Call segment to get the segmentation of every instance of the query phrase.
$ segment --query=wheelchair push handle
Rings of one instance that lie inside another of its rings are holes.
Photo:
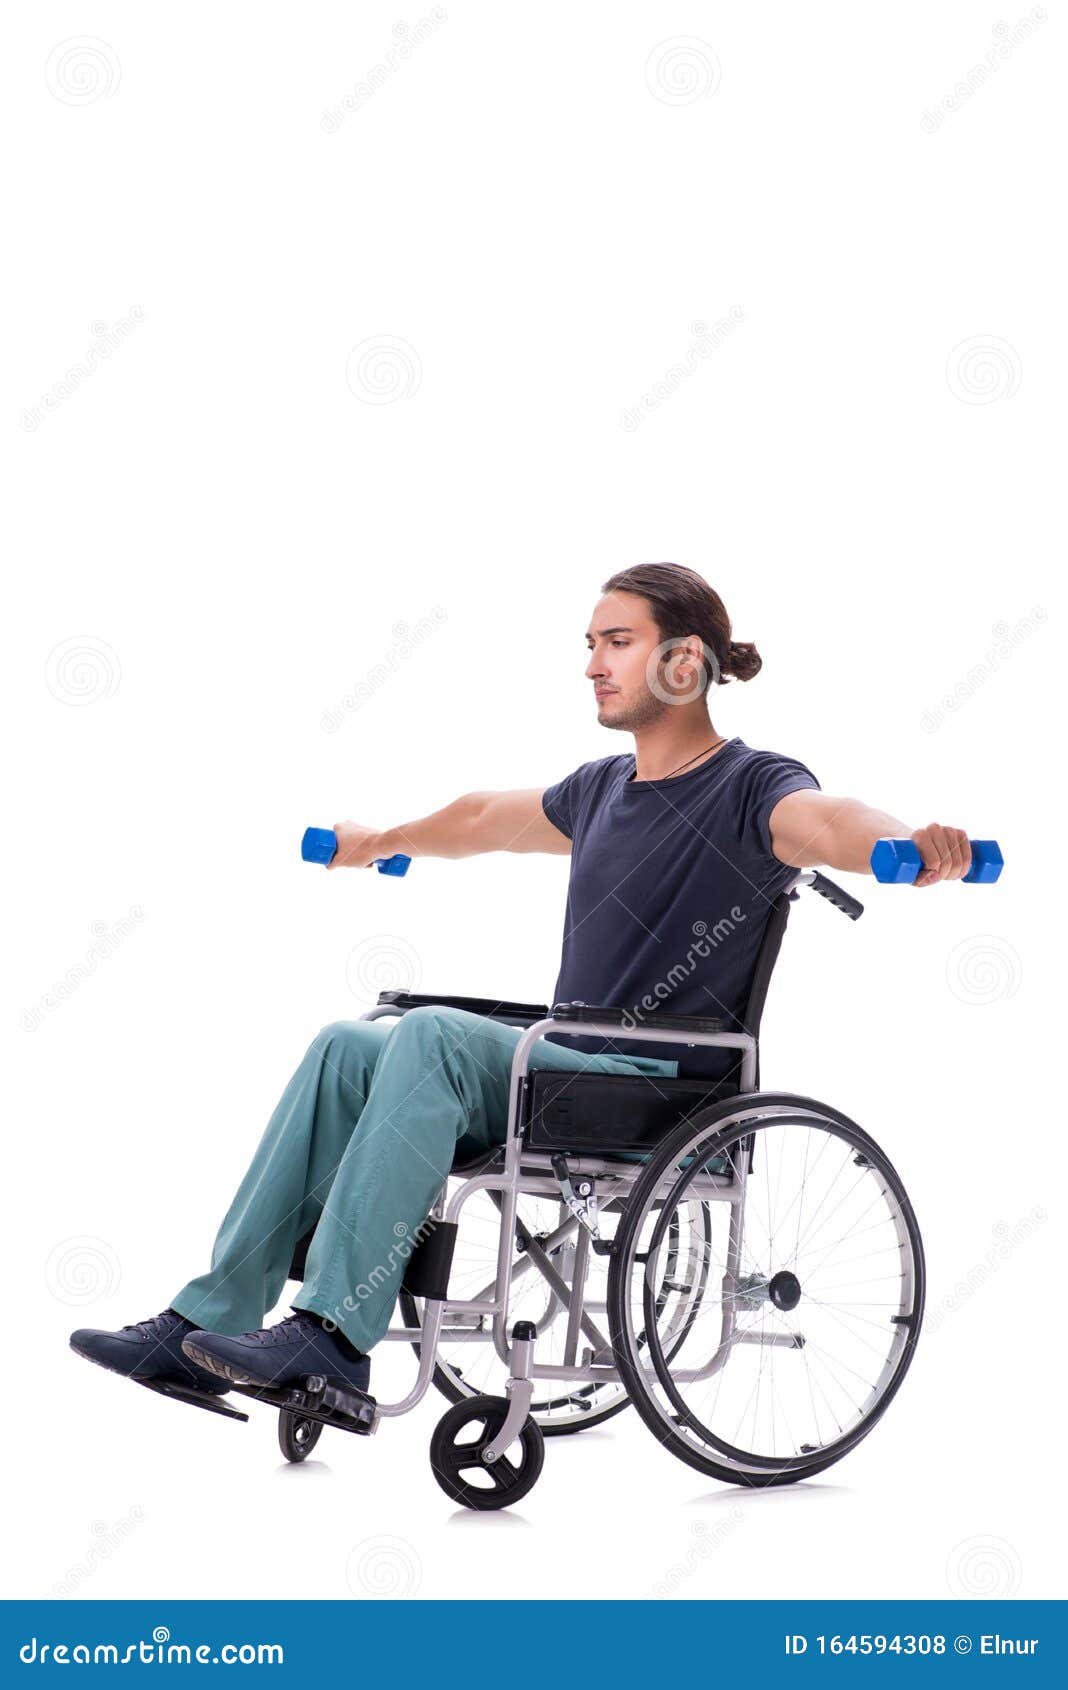
[[[817,871],[810,871],[809,883],[812,889],[852,920],[857,920],[864,913],[864,905],[834,881]]]
[[[303,861],[327,865],[333,860],[337,850],[337,837],[334,831],[309,826],[302,837],[301,854]],[[402,854],[396,854],[388,858],[375,860],[379,873],[402,877],[407,871],[412,859]]]
[[[875,879],[880,882],[890,884],[912,884],[922,870],[922,856],[913,840],[885,838],[877,841],[872,851],[870,862]],[[999,878],[1003,865],[1003,855],[995,840],[970,840],[971,865],[967,873],[961,877],[963,883],[993,883]]]

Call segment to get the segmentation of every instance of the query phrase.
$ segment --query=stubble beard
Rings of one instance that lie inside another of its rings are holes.
[[[650,691],[638,698],[621,703],[619,694],[614,694],[608,699],[601,701],[601,712],[608,704],[612,706],[611,715],[601,714],[601,724],[607,728],[633,733],[643,730],[653,725],[664,717],[671,706],[658,698]]]

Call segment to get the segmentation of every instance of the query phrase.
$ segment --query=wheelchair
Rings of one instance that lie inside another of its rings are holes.
[[[380,1340],[412,1346],[418,1370],[403,1400],[381,1403],[315,1375],[287,1389],[244,1388],[279,1408],[279,1444],[288,1461],[303,1461],[328,1425],[363,1434],[414,1408],[433,1385],[450,1403],[431,1440],[429,1463],[449,1498],[473,1510],[499,1510],[528,1494],[542,1470],[546,1437],[584,1432],[632,1406],[666,1451],[715,1479],[752,1488],[788,1484],[819,1474],[853,1449],[876,1424],[902,1383],[917,1345],[924,1307],[925,1259],[913,1209],[896,1170],[872,1138],[838,1110],[807,1097],[759,1090],[759,1026],[792,903],[807,886],[855,920],[864,906],[823,874],[801,870],[772,904],[740,1032],[715,1019],[655,1012],[636,1020],[621,1008],[562,1002],[552,1006],[384,990],[362,1019],[399,1015],[428,1003],[463,1008],[525,1029],[513,1056],[505,1143],[453,1167],[408,1257],[394,1324]],[[531,1049],[548,1032],[731,1050],[729,1074],[721,1080],[529,1068]],[[298,1243],[289,1276],[301,1280],[311,1232]]]

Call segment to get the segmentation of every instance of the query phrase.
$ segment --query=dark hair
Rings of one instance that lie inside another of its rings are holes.
[[[698,635],[715,661],[706,679],[706,689],[714,681],[721,685],[732,678],[745,681],[754,677],[762,667],[762,660],[753,642],[734,642],[731,637],[731,623],[721,598],[697,572],[685,566],[671,563],[651,563],[632,566],[616,573],[602,587],[602,593],[617,591],[639,594],[649,601],[653,618],[664,640],[694,634]]]

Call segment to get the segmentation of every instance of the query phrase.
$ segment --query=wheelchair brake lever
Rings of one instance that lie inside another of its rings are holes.
[[[577,1189],[570,1176],[566,1156],[560,1152],[551,1155],[551,1166],[561,1190],[562,1198],[568,1210],[590,1235],[594,1252],[603,1255],[611,1253],[613,1241],[602,1239],[599,1232],[597,1200],[592,1179],[584,1176],[579,1179]]]

